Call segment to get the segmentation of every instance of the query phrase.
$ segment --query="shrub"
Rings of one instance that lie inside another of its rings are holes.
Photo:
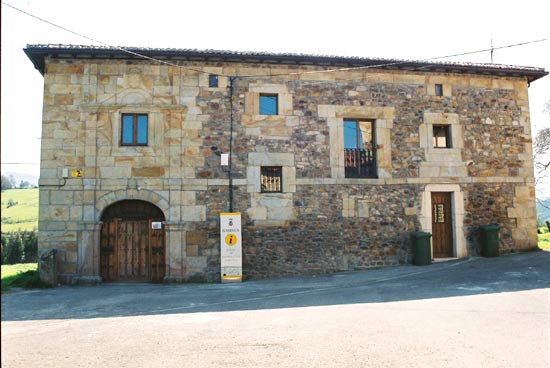
[[[37,255],[38,251],[37,246],[37,230],[27,231],[20,230],[15,232],[3,233],[1,235],[1,263],[4,264],[30,263],[37,262]]]

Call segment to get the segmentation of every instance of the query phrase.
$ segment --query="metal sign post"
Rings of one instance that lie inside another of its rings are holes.
[[[231,212],[224,213],[220,213],[220,243],[221,265],[221,283],[238,282],[242,282],[242,254],[241,231],[241,213],[237,212]]]

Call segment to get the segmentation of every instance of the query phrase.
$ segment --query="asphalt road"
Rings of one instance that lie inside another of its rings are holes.
[[[423,266],[406,266],[317,277],[305,277],[246,282],[241,284],[190,284],[184,285],[106,284],[98,286],[63,287],[46,290],[19,290],[2,296],[1,351],[2,367],[340,367],[550,367],[550,252],[535,252],[490,258],[475,258]]]

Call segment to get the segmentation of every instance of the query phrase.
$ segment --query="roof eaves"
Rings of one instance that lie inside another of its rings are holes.
[[[549,74],[542,68],[506,65],[458,62],[424,61],[353,57],[280,53],[254,52],[245,52],[222,50],[206,50],[165,48],[119,47],[47,44],[40,44],[36,45],[27,45],[24,51],[37,69],[44,75],[44,57],[68,58],[127,59],[138,59],[140,54],[162,60],[218,61],[276,64],[307,65],[316,65],[330,67],[368,67],[386,69],[392,69],[417,70],[421,69],[433,71],[503,75],[514,76],[526,76],[530,83]]]

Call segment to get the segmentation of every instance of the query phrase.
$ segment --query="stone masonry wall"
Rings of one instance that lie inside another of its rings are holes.
[[[229,63],[183,62],[181,67],[153,65],[148,61],[84,60],[46,60],[40,189],[39,251],[58,250],[60,281],[99,280],[99,232],[102,212],[108,205],[129,198],[149,201],[165,212],[167,233],[167,281],[215,281],[219,279],[219,212],[228,210],[228,175],[215,152],[228,152],[231,117],[227,75],[258,75],[234,80],[233,148],[234,210],[242,212],[244,273],[248,278],[298,274],[313,274],[394,265],[411,261],[410,232],[423,230],[421,215],[430,212],[423,201],[427,184],[458,185],[463,211],[462,235],[468,255],[479,254],[478,226],[495,222],[501,224],[501,251],[528,249],[536,246],[534,194],[527,84],[525,79],[463,74],[367,70],[266,77],[287,72],[323,70],[319,67]],[[378,179],[348,179],[343,176],[342,122],[345,117],[374,121],[376,131]],[[144,147],[120,147],[120,121],[122,113],[146,113],[149,117],[149,144]],[[259,166],[271,163],[284,168],[285,193],[260,194],[257,183]],[[431,148],[432,125],[450,124],[454,146],[444,151]],[[278,94],[279,114],[272,117],[258,114],[259,93]],[[220,75],[218,88],[208,88],[208,73]],[[82,169],[82,178],[64,177],[64,170]],[[444,96],[435,96],[434,83],[443,84]],[[184,67],[204,70],[204,75]]]

